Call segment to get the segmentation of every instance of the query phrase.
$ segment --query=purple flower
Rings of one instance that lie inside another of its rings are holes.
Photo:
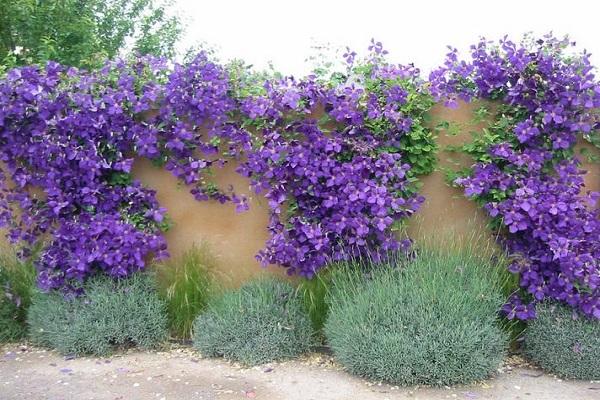
[[[534,126],[532,120],[527,120],[517,124],[514,131],[520,143],[524,143],[528,141],[532,138],[537,137],[540,133],[539,129]]]
[[[456,179],[455,183],[463,187],[465,195],[481,202],[491,217],[505,227],[502,243],[515,260],[508,266],[511,272],[519,275],[521,290],[513,295],[503,309],[509,318],[530,319],[535,317],[535,303],[547,299],[564,302],[587,317],[600,318],[600,242],[597,238],[600,233],[599,213],[587,204],[594,199],[581,194],[584,184],[579,162],[570,155],[579,133],[589,132],[590,126],[598,126],[598,117],[590,111],[591,105],[600,104],[600,87],[593,76],[588,54],[566,58],[563,53],[571,44],[567,41],[546,37],[538,42],[525,41],[520,45],[504,39],[496,46],[484,40],[471,48],[472,61],[459,61],[455,49],[449,54],[445,65],[429,75],[432,91],[439,99],[478,98],[500,101],[499,112],[484,142],[480,142],[470,151],[476,162],[469,173]]]

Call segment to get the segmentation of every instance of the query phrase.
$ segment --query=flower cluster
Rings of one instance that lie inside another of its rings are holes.
[[[547,299],[557,300],[568,304],[586,316],[600,318],[600,223],[594,207],[596,194],[583,194],[583,174],[573,150],[578,137],[593,139],[593,130],[598,124],[598,115],[592,110],[600,105],[600,85],[595,81],[588,54],[568,54],[574,43],[549,37],[535,41],[526,37],[519,45],[505,39],[496,44],[483,40],[471,48],[471,61],[460,61],[454,48],[450,53],[444,66],[430,74],[432,91],[452,106],[458,100],[484,99],[490,101],[491,124],[463,148],[476,162],[468,174],[456,178],[455,183],[464,188],[466,195],[479,201],[496,223],[506,231],[504,243],[515,259],[508,269],[520,277],[521,292],[514,294],[504,308],[509,318],[528,319],[535,317],[535,303]]]
[[[46,289],[67,288],[99,272],[121,278],[143,268],[152,257],[165,257],[167,253],[162,231],[167,228],[166,211],[156,201],[155,192],[143,186],[130,175],[135,157],[145,157],[162,166],[187,185],[197,200],[233,201],[241,211],[247,207],[245,198],[210,182],[210,168],[222,166],[232,158],[240,160],[239,172],[248,177],[257,192],[265,191],[271,209],[270,238],[258,256],[264,263],[281,264],[291,272],[310,276],[328,262],[357,254],[376,254],[409,245],[396,239],[392,225],[415,212],[423,199],[416,194],[416,175],[432,171],[435,155],[433,135],[424,125],[424,115],[434,102],[414,68],[387,64],[380,43],[373,43],[371,57],[359,62],[350,56],[346,72],[323,77],[264,79],[258,74],[242,79],[236,66],[226,67],[210,60],[205,52],[188,62],[171,66],[163,60],[146,57],[134,60],[107,62],[103,68],[90,72],[49,63],[43,68],[35,66],[12,69],[0,83],[0,225],[7,227],[12,241],[45,242],[37,263],[40,286]],[[314,111],[320,107],[325,110],[320,119]]]
[[[409,244],[408,240],[398,241],[393,230],[394,224],[412,215],[424,199],[416,194],[415,175],[430,172],[433,166],[435,147],[432,134],[424,125],[424,114],[433,104],[432,98],[424,88],[415,68],[392,65],[385,62],[380,44],[374,44],[371,56],[360,62],[353,57],[348,59],[347,71],[324,81],[314,74],[300,81],[289,78],[267,81],[263,94],[245,97],[241,102],[245,118],[261,120],[259,138],[238,171],[250,178],[257,192],[265,191],[271,208],[269,228],[272,235],[258,257],[264,264],[272,263],[286,267],[288,272],[310,277],[329,262],[366,254],[377,257],[391,250],[406,248]],[[319,105],[323,111],[314,111]]]
[[[8,227],[12,241],[22,240],[31,244],[38,240],[49,240],[37,264],[40,286],[47,289],[68,286],[71,279],[83,279],[100,269],[114,276],[123,276],[142,268],[148,255],[164,256],[166,245],[159,231],[165,214],[157,203],[154,192],[143,187],[129,176],[133,161],[132,145],[143,128],[134,117],[134,110],[148,109],[153,101],[154,85],[149,84],[144,92],[140,88],[140,68],[151,74],[162,66],[146,58],[134,66],[119,62],[109,62],[99,71],[91,73],[50,63],[44,69],[34,66],[11,70],[0,84],[0,152],[3,165],[0,196],[0,219],[3,226]]]
[[[243,150],[249,150],[250,136],[248,132],[240,128],[231,117],[236,108],[236,101],[230,94],[229,72],[222,66],[209,60],[207,54],[202,52],[185,65],[176,65],[163,89],[163,94],[157,114],[145,121],[154,128],[151,133],[141,136],[139,145],[143,146],[148,142],[153,152],[140,155],[164,162],[167,170],[193,188],[191,192],[197,200],[215,199],[221,202],[235,201],[239,209],[246,209],[246,199],[236,196],[233,192],[225,193],[208,181],[206,172],[214,165],[223,167],[228,158],[239,156]],[[155,149],[158,143],[162,144],[160,153]]]
[[[46,244],[37,262],[40,287],[47,289],[69,287],[72,280],[81,280],[101,271],[115,277],[123,277],[143,268],[152,255],[158,259],[166,256],[166,244],[161,232],[168,227],[165,211],[156,200],[154,191],[145,188],[130,175],[135,156],[144,157],[165,165],[177,177],[190,186],[197,199],[236,200],[242,208],[245,200],[232,194],[228,195],[203,180],[203,173],[215,163],[221,165],[225,162],[212,155],[218,153],[221,141],[237,151],[248,142],[248,135],[227,121],[235,102],[228,96],[228,75],[223,67],[209,61],[202,52],[190,63],[169,68],[164,60],[146,57],[127,62],[122,61],[108,62],[100,70],[91,72],[50,63],[44,68],[33,66],[11,70],[0,84],[0,151],[3,164],[0,197],[0,223],[9,229],[9,239],[31,244],[42,239]]]

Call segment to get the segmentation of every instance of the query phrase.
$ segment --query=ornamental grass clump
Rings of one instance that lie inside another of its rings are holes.
[[[184,339],[190,338],[194,319],[206,306],[210,296],[214,295],[217,287],[214,277],[214,270],[215,260],[211,254],[206,243],[203,243],[199,246],[195,246],[185,252],[180,259],[168,262],[158,267],[158,279],[161,297],[166,301],[170,330],[172,335]]]
[[[600,380],[600,320],[592,319],[576,314],[567,306],[544,302],[537,307],[538,315],[536,319],[529,322],[525,333],[524,350],[525,355],[545,370],[565,378],[589,380]]]
[[[297,356],[307,351],[312,347],[314,340],[313,330],[302,299],[290,284],[271,278],[263,278],[246,284],[237,290],[227,292],[209,303],[208,309],[195,320],[193,340],[195,346],[204,356],[221,357],[249,365],[256,365]]]
[[[25,322],[27,309],[30,303],[35,281],[35,270],[29,259],[23,261],[17,256],[13,250],[4,246],[0,246],[0,343],[15,341],[21,339],[26,335],[26,326]]]
[[[329,315],[325,325],[325,334],[336,358],[348,371],[369,379],[403,385],[443,385],[464,384],[485,378],[494,373],[502,361],[507,345],[507,335],[502,331],[497,316],[503,301],[501,293],[502,275],[493,261],[467,253],[422,250],[412,259],[394,257],[387,263],[378,265],[371,262],[346,264],[335,273],[329,297],[330,303]]]
[[[306,310],[312,323],[314,330],[322,340],[322,331],[328,312],[328,305],[326,299],[331,283],[331,275],[328,270],[322,270],[311,279],[303,278],[299,284],[297,290],[303,301]]]
[[[76,297],[72,292],[66,296],[62,292],[38,293],[34,295],[27,319],[30,338],[35,344],[53,348],[63,354],[78,355],[90,354],[95,355],[104,355],[119,347],[137,346],[143,348],[153,348],[161,344],[168,337],[167,319],[165,305],[158,297],[154,276],[146,273],[137,273],[126,279],[115,280],[106,276],[98,275],[88,280],[82,288],[84,293]]]

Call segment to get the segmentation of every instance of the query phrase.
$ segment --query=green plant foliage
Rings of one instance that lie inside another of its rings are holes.
[[[116,347],[138,346],[142,348],[150,348],[158,346],[166,339],[168,334],[165,304],[159,299],[156,288],[155,279],[151,274],[137,273],[126,279],[117,280],[103,276],[97,276],[87,281],[83,287],[85,295],[75,297],[64,297],[62,293],[55,291],[48,293],[35,293],[27,317],[30,339],[36,344],[54,348],[63,354],[81,355],[85,354],[102,355],[109,353]]]
[[[213,357],[223,357],[249,365],[255,365],[296,356],[309,350],[315,342],[311,322],[304,308],[303,300],[290,284],[271,278],[265,278],[247,283],[238,290],[228,292],[210,302],[208,310],[196,319],[194,327],[194,345],[203,355]]]
[[[81,67],[95,67],[106,58],[113,58],[127,49],[143,54],[152,54],[170,57],[174,56],[174,47],[182,32],[182,24],[180,18],[169,14],[170,2],[151,0],[18,0],[0,0],[0,63],[10,67],[54,60],[66,65]]]
[[[23,337],[26,331],[24,326],[15,317],[17,306],[9,299],[3,296],[0,300],[0,343],[16,341]]]
[[[502,330],[496,315],[504,300],[501,294],[502,276],[499,268],[488,259],[457,251],[434,251],[423,249],[410,261],[399,256],[382,266],[371,262],[350,264],[338,269],[329,296],[330,308],[325,327],[325,334],[336,358],[349,372],[371,379],[403,385],[447,385],[467,383],[488,377],[495,371],[501,362],[507,346],[507,336]]]
[[[35,283],[35,269],[30,259],[24,261],[18,258],[13,249],[3,246],[0,252],[0,343],[15,341],[24,337],[26,333],[26,324],[25,326],[26,313],[31,301],[31,296]]]
[[[205,307],[210,297],[214,295],[217,287],[214,277],[214,269],[215,261],[209,250],[208,245],[204,243],[199,246],[193,247],[185,253],[180,259],[169,262],[158,267],[158,279],[161,296],[166,301],[170,329],[173,336],[186,339],[191,337],[191,333],[194,320]]]
[[[547,302],[537,305],[537,318],[529,322],[525,333],[524,352],[527,357],[546,370],[565,378],[591,380],[600,380],[600,321],[575,315],[572,309],[566,306]]]
[[[302,278],[297,290],[303,299],[305,308],[308,314],[315,332],[320,334],[323,328],[328,312],[328,305],[326,299],[327,294],[329,290],[331,280],[329,270],[321,270],[312,279]]]

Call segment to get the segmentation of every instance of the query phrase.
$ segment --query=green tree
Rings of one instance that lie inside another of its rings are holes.
[[[160,55],[170,57],[174,55],[175,44],[182,34],[182,24],[179,17],[169,14],[169,7],[173,4],[170,0],[0,0],[0,63],[6,67],[44,62],[54,60],[67,65],[90,68],[97,66],[103,59],[129,52]]]

